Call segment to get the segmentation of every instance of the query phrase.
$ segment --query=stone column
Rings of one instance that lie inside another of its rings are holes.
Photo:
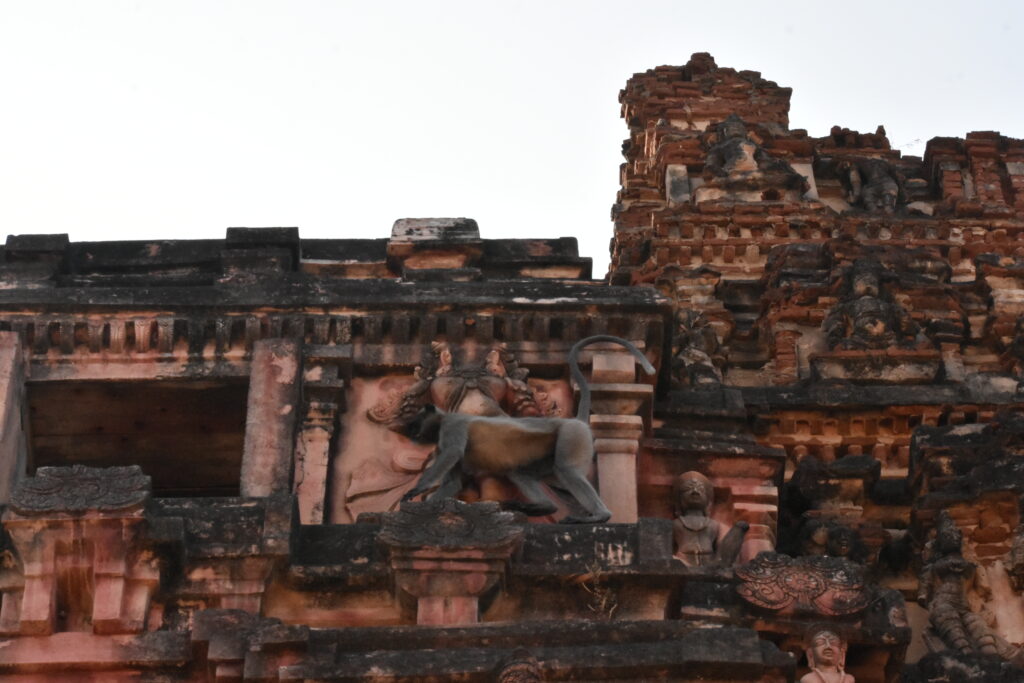
[[[25,403],[25,366],[21,342],[16,332],[0,332],[0,505],[8,502],[12,492],[19,479],[24,476],[27,456],[27,448],[25,431],[23,427],[23,416],[22,407]]]
[[[273,493],[291,490],[290,482],[295,429],[301,385],[299,372],[301,367],[300,343],[294,340],[281,338],[257,341],[253,348],[240,488],[241,496],[266,497]]]
[[[611,523],[635,523],[638,518],[637,483],[637,458],[646,414],[649,423],[653,388],[649,385],[636,382],[636,362],[633,356],[616,345],[595,345],[591,378],[593,413],[590,418],[590,424],[594,432],[599,491],[602,499],[612,512]]]
[[[321,524],[324,520],[324,508],[329,468],[331,442],[336,429],[338,405],[330,402],[310,401],[307,405],[297,441],[295,493],[298,499],[298,507],[301,524]]]
[[[326,498],[332,449],[339,427],[338,416],[345,411],[345,389],[351,377],[352,350],[350,345],[329,346],[306,344],[303,349],[302,412],[296,436],[294,468],[294,492],[297,498],[300,524],[323,524],[325,517]]]

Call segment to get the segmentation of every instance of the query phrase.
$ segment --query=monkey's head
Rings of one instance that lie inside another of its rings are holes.
[[[416,443],[429,444],[438,443],[443,414],[432,404],[427,404],[402,426],[401,433]]]

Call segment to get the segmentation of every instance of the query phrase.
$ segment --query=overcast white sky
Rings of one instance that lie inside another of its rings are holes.
[[[758,70],[770,79],[794,89],[790,125],[823,136],[834,123],[867,132],[884,123],[893,143],[908,153],[920,153],[926,139],[988,129],[1024,138],[1024,2],[835,2],[737,1],[532,2],[211,1],[0,0],[0,220],[5,234],[67,232],[73,240],[222,237],[227,226],[299,226],[303,237],[386,237],[398,217],[467,216],[478,219],[484,238],[577,236],[598,277],[605,272],[624,123],[619,118],[618,91],[631,74],[661,64],[682,64],[696,51],[710,51],[721,66]]]

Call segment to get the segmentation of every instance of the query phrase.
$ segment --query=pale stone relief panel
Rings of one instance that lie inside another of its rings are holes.
[[[403,427],[423,406],[430,404],[444,411],[480,415],[491,415],[571,417],[573,397],[567,381],[532,379],[503,346],[456,345],[436,341],[425,355],[425,360],[410,373],[397,373],[379,377],[353,378],[348,397],[348,409],[342,418],[341,435],[333,461],[330,522],[335,523],[353,523],[360,513],[396,510],[403,495],[413,487],[430,458],[434,446],[415,443],[402,433]],[[516,490],[503,481],[488,477],[470,483],[463,497],[474,500],[508,499]]]

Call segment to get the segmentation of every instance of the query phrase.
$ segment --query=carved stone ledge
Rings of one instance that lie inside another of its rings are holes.
[[[282,666],[306,655],[309,648],[309,627],[286,625],[275,619],[268,619],[240,610],[208,609],[196,613],[191,638],[194,650],[205,654],[207,668],[211,675],[206,680],[221,683],[240,681],[279,681]]]
[[[933,382],[937,376],[942,363],[942,355],[936,350],[931,349],[917,350],[904,350],[892,348],[884,350],[868,351],[851,350],[815,354],[811,359],[811,365],[816,378],[824,380],[842,380],[856,382],[878,382],[898,384],[917,384]]]

